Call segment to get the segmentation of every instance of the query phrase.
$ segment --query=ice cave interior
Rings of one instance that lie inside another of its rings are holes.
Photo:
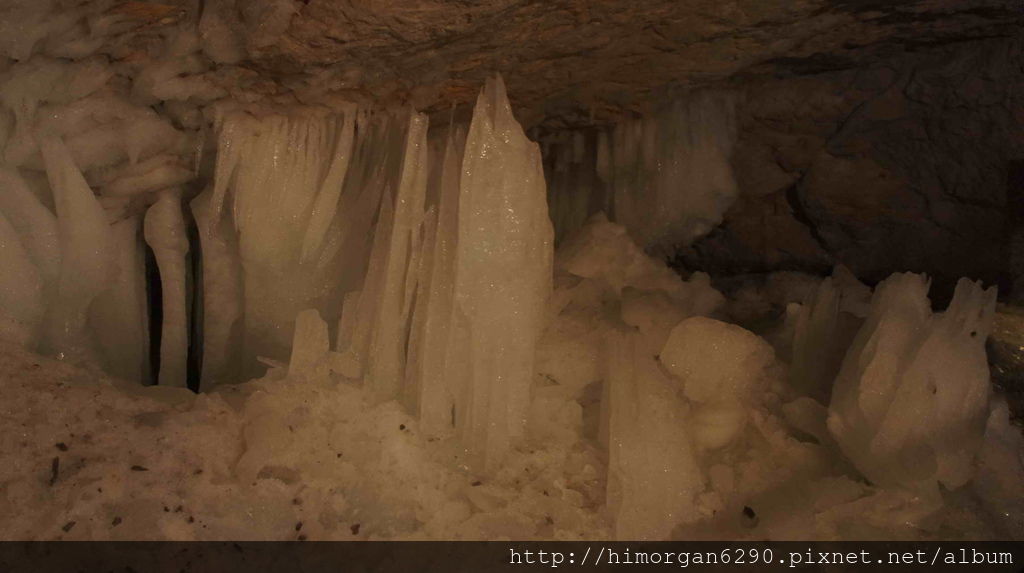
[[[433,0],[378,2],[319,0],[1,0],[0,19],[0,538],[89,540],[556,539],[983,539],[1024,537],[1024,100],[1024,12],[1018,0],[791,1]]]

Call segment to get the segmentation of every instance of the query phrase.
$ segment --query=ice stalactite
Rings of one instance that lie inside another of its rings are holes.
[[[187,380],[188,333],[188,309],[186,257],[189,247],[182,211],[180,190],[170,189],[162,192],[157,200],[145,214],[144,233],[146,241],[154,253],[159,271],[162,297],[162,314],[159,380],[159,385],[185,387]]]
[[[669,249],[688,244],[707,233],[717,225],[738,194],[730,163],[736,137],[735,96],[729,92],[699,91],[678,99],[665,109],[653,114],[627,119],[595,135],[575,134],[550,143],[552,157],[547,172],[552,188],[549,194],[557,238],[561,239],[583,224],[596,211],[605,211],[612,220],[625,226],[641,246]]]
[[[559,134],[558,140],[545,142],[546,176],[548,184],[548,201],[557,245],[585,224],[589,217],[599,212],[610,213],[612,206],[606,183],[597,175],[597,142],[608,137],[604,134],[577,132]]]
[[[535,346],[544,324],[544,313],[551,286],[553,233],[547,209],[545,185],[539,147],[527,138],[513,116],[501,78],[489,80],[477,100],[466,141],[460,184],[454,296],[457,331],[453,343],[463,342],[467,346],[455,348],[465,356],[464,386],[457,392],[456,415],[460,438],[475,462],[488,469],[494,469],[510,447],[524,433],[531,385],[534,373]]]
[[[951,489],[967,483],[974,470],[974,460],[982,440],[988,410],[990,386],[984,343],[991,329],[996,297],[995,288],[983,290],[979,284],[963,278],[958,284],[952,301],[945,312],[932,315],[927,294],[929,284],[925,276],[909,274],[895,274],[877,286],[868,316],[845,357],[831,397],[828,426],[843,451],[872,482],[886,486],[900,486],[933,490],[937,482]]]
[[[238,251],[244,275],[243,374],[257,374],[256,357],[287,358],[296,314],[305,308],[332,308],[330,301],[340,287],[339,245],[334,236],[327,240],[328,230],[337,225],[338,201],[344,203],[343,186],[353,144],[355,113],[351,107],[335,115],[322,110],[297,110],[285,115],[253,116],[243,112],[227,111],[218,118],[219,140],[214,184],[203,229],[204,241],[213,241],[222,217],[222,206],[230,199],[232,219],[238,235]],[[336,313],[328,313],[326,318],[336,318]]]

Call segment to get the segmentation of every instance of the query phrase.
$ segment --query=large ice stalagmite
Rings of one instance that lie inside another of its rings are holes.
[[[41,147],[56,207],[61,258],[61,264],[57,287],[52,304],[48,305],[42,340],[42,351],[61,357],[91,357],[94,348],[86,329],[87,314],[94,298],[107,288],[113,274],[114,259],[111,232],[106,214],[73,160],[67,148],[59,138],[49,137],[42,140]]]
[[[932,315],[927,295],[929,282],[921,275],[897,274],[882,282],[876,289],[868,317],[845,358],[831,397],[828,427],[847,456],[870,481],[883,486],[934,488],[937,481],[949,489],[961,486],[972,477],[975,456],[981,444],[989,402],[989,374],[984,344],[992,325],[996,296],[995,288],[983,290],[979,284],[962,278],[947,311]]]
[[[155,256],[160,277],[162,297],[162,314],[159,380],[160,385],[185,387],[187,378],[188,330],[188,315],[186,285],[187,278],[186,259],[189,249],[179,190],[172,189],[163,191],[158,199],[146,213],[144,224],[144,236]]]
[[[460,389],[455,410],[460,438],[475,462],[487,470],[495,467],[516,439],[523,435],[534,369],[535,347],[543,325],[543,315],[551,287],[553,233],[547,211],[545,187],[539,147],[528,139],[512,114],[501,78],[490,79],[478,98],[466,142],[460,186],[454,298],[457,327],[453,344],[466,344],[456,348],[465,358],[464,387]]]

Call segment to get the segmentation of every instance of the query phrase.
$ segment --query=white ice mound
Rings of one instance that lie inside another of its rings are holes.
[[[762,338],[739,326],[703,317],[694,317],[682,321],[673,329],[659,357],[666,370],[683,382],[685,395],[690,399],[700,403],[723,402],[744,402],[754,393],[761,390],[760,385],[764,372],[774,361],[774,353],[770,345]]]
[[[712,287],[706,274],[696,273],[686,282],[664,263],[649,256],[636,245],[623,226],[609,222],[603,213],[597,213],[558,249],[555,257],[556,283],[548,326],[538,348],[538,372],[543,376],[578,393],[587,385],[601,379],[606,332],[609,326],[620,321],[634,327],[647,339],[646,343],[657,352],[674,326],[688,316],[713,314],[722,304],[725,298]]]
[[[933,315],[927,298],[928,282],[924,276],[909,274],[895,274],[877,286],[869,315],[846,356],[832,393],[828,426],[844,452],[867,478],[881,486],[932,487],[938,482],[950,489],[964,485],[973,476],[975,456],[982,442],[989,401],[989,375],[984,344],[992,325],[996,299],[996,288],[984,289],[977,283],[962,278],[947,311]]]

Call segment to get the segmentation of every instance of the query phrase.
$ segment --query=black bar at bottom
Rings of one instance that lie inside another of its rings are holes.
[[[605,571],[681,570],[716,571],[1014,571],[1024,571],[1024,542],[601,542],[122,542],[0,542],[0,572],[83,571],[142,572],[247,572],[286,571],[327,572],[372,571],[515,572],[550,570]]]

